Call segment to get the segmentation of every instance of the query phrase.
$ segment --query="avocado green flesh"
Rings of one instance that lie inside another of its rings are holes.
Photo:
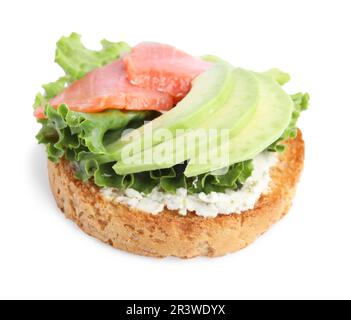
[[[151,122],[136,130],[134,130],[123,137],[114,147],[113,156],[115,160],[120,160],[124,150],[142,150],[154,146],[164,141],[158,141],[155,134],[158,130],[167,129],[175,136],[176,129],[187,129],[202,123],[208,117],[215,113],[218,107],[223,104],[231,93],[233,82],[232,68],[229,64],[223,63],[219,63],[203,73],[193,81],[193,87],[186,97],[171,110],[165,113]],[[151,128],[153,134],[149,133]]]
[[[191,158],[195,150],[202,150],[217,141],[216,145],[220,145],[221,129],[226,129],[229,137],[230,138],[234,137],[243,127],[247,125],[255,113],[259,100],[259,83],[257,79],[251,72],[239,68],[232,71],[234,82],[231,95],[226,102],[221,105],[213,115],[209,117],[202,123],[197,126],[192,126],[192,131],[181,136],[182,139],[178,145],[176,139],[169,140],[152,148],[132,157],[128,161],[117,163],[114,168],[118,174],[127,174],[153,170],[169,168],[175,165]],[[206,134],[205,139],[193,139],[194,144],[188,151],[188,146],[185,142],[190,140],[191,133],[196,133],[197,129],[200,135],[201,133]],[[155,151],[153,157],[154,161],[144,162],[145,155],[149,155]],[[156,155],[161,150],[171,150],[170,153],[165,152],[165,157],[161,158]],[[208,133],[213,129],[217,130],[218,135],[212,136]]]
[[[199,155],[190,161],[184,173],[186,177],[191,177],[223,168],[224,166],[248,160],[253,158],[263,151],[279,138],[283,133],[290,121],[293,109],[293,102],[288,94],[285,93],[276,81],[272,78],[262,74],[255,73],[260,85],[260,101],[255,114],[249,123],[242,131],[229,141],[229,163],[225,163],[224,159],[211,163],[203,164],[199,164]]]

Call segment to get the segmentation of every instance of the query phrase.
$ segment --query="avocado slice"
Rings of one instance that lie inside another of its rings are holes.
[[[138,129],[134,130],[123,137],[114,145],[112,155],[115,160],[120,160],[124,152],[136,154],[146,149],[163,142],[158,140],[157,136],[162,130],[167,129],[171,134],[170,139],[174,138],[177,129],[189,129],[201,123],[207,118],[212,116],[217,110],[228,98],[232,90],[234,81],[232,72],[233,67],[226,63],[219,63],[203,73],[193,81],[193,86],[188,95],[171,110]]]
[[[194,151],[203,148],[207,148],[215,142],[219,145],[221,136],[219,131],[215,131],[219,135],[211,135],[210,130],[216,130],[227,129],[228,139],[236,135],[250,120],[254,114],[259,101],[259,83],[256,77],[250,71],[238,68],[232,71],[234,82],[234,86],[231,94],[227,102],[220,106],[214,114],[206,119],[197,126],[193,126],[190,132],[186,133],[181,136],[167,141],[143,152],[131,158],[124,162],[117,163],[114,168],[118,174],[127,174],[152,170],[170,168],[189,159],[195,154]],[[153,161],[145,161],[145,156],[152,155]],[[156,156],[163,151],[164,156],[160,157]],[[188,147],[187,142],[191,143]],[[178,145],[177,140],[180,142]]]
[[[234,137],[229,142],[229,163],[226,163],[226,159],[219,160],[213,163],[199,164],[199,154],[190,161],[184,173],[188,177],[196,176],[204,173],[211,172],[232,164],[248,160],[253,158],[263,151],[281,136],[289,123],[293,112],[293,102],[290,97],[272,77],[263,74],[253,73],[259,82],[260,90],[260,101],[255,114],[247,125]],[[210,150],[210,154],[214,152],[214,150]]]

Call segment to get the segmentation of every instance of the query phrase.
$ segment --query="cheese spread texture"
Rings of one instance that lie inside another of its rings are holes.
[[[239,214],[248,210],[253,209],[256,203],[262,195],[268,192],[271,179],[270,174],[270,169],[277,163],[278,158],[276,153],[268,152],[263,152],[253,159],[254,170],[251,176],[246,181],[240,190],[228,190],[222,193],[217,192],[193,194],[188,194],[186,189],[182,188],[178,189],[175,194],[167,193],[161,191],[156,186],[151,193],[146,195],[133,189],[129,189],[122,191],[112,188],[104,188],[101,191],[105,199],[121,203],[138,210],[155,215],[159,214],[165,209],[177,211],[181,215],[185,215],[189,212],[193,212],[198,215],[204,217],[213,218],[220,214]]]

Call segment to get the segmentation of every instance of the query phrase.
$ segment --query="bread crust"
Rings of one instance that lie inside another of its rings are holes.
[[[220,215],[215,218],[206,218],[198,216],[193,213],[183,216],[174,211],[164,210],[160,215],[151,215],[105,199],[94,184],[90,182],[84,183],[76,179],[72,169],[67,160],[56,164],[49,162],[48,167],[50,184],[58,206],[64,213],[67,218],[72,220],[86,233],[116,248],[140,255],[159,257],[175,256],[182,258],[191,258],[199,256],[206,256],[213,257],[220,256],[240,250],[255,241],[257,237],[267,231],[272,225],[283,217],[289,210],[298,180],[303,167],[304,157],[304,143],[301,132],[299,130],[297,138],[287,142],[288,148],[280,157],[278,164],[271,171],[272,180],[269,193],[260,197],[254,209],[240,214]]]

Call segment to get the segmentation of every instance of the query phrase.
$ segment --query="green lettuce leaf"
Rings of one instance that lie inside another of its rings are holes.
[[[131,48],[124,42],[118,42],[116,43],[105,40],[101,40],[102,49],[99,51],[89,50],[81,43],[81,36],[76,33],[72,33],[69,37],[62,37],[57,43],[56,56],[55,60],[62,68],[65,72],[68,79],[71,82],[79,79],[89,72],[97,68],[107,64],[112,61],[120,58],[123,53],[130,52]]]
[[[272,78],[279,84],[283,86],[285,84],[290,81],[290,75],[276,68],[273,68],[269,70],[262,73]]]
[[[275,152],[285,152],[286,146],[280,142],[282,142],[290,138],[296,138],[297,134],[297,129],[296,125],[302,111],[308,110],[309,100],[310,98],[308,93],[298,93],[291,96],[294,103],[294,108],[291,120],[288,126],[280,138],[271,145],[268,149],[268,151]]]
[[[38,108],[42,106],[45,106],[47,104],[47,100],[43,94],[42,93],[38,93],[35,98],[35,100],[33,106],[34,109]]]
[[[44,94],[38,93],[35,100],[34,108],[45,106],[49,100],[61,93],[68,84],[81,78],[89,72],[97,68],[105,65],[119,58],[124,54],[130,52],[131,49],[129,45],[124,42],[111,42],[107,40],[101,40],[102,49],[98,51],[88,49],[81,43],[81,36],[76,33],[72,33],[69,37],[63,37],[57,42],[57,46],[55,60],[62,68],[66,75],[55,81],[44,85],[43,84]]]
[[[108,110],[101,113],[90,114],[73,112],[68,112],[65,118],[67,126],[71,128],[72,132],[78,134],[79,139],[81,139],[90,152],[97,154],[110,154],[109,149],[112,149],[113,143],[119,139],[124,129],[129,125],[133,123],[142,124],[146,118],[151,119],[149,118],[156,114],[152,112],[134,111],[125,112],[118,110]]]
[[[66,76],[59,78],[57,81],[46,84],[45,84],[42,86],[45,92],[45,98],[48,99],[52,99],[63,91],[68,81],[68,78]]]
[[[136,125],[140,125],[145,121],[155,119],[156,113],[151,111],[147,112],[141,111],[129,112],[125,112],[118,110],[109,110],[101,113],[89,114],[81,113],[70,111],[66,105],[62,104],[56,109],[48,104],[44,110],[48,118],[42,121],[42,127],[37,136],[39,143],[47,144],[47,149],[50,160],[56,162],[68,151],[71,158],[81,160],[81,153],[85,156],[85,161],[88,153],[90,158],[94,158],[100,155],[108,156],[110,146],[121,137],[123,130]],[[113,139],[109,138],[113,135]]]

